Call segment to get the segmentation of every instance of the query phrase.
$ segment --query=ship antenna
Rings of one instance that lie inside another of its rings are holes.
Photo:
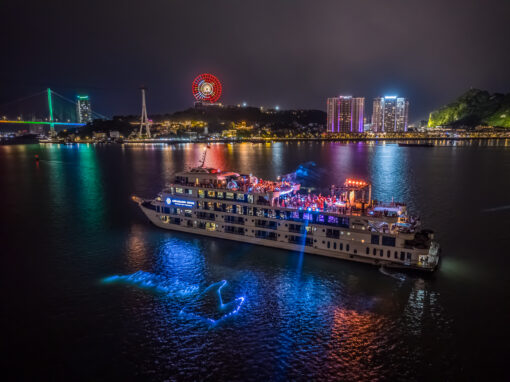
[[[201,160],[201,164],[200,167],[204,168],[207,152],[208,146],[206,146],[203,152]]]

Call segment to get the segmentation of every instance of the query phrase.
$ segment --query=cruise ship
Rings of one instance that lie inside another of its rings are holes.
[[[147,200],[134,196],[133,199],[152,223],[161,228],[260,245],[354,261],[362,262],[390,268],[402,268],[429,271],[437,269],[439,262],[439,247],[431,230],[420,229],[419,219],[409,215],[405,203],[384,203],[372,200],[372,187],[367,181],[347,178],[342,186],[331,186],[326,195],[303,192],[299,183],[284,178],[273,181],[261,179],[253,176],[204,167],[202,162],[202,166],[178,173],[170,184],[153,199]]]

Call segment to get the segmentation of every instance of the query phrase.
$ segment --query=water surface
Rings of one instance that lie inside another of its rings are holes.
[[[3,336],[2,345],[10,369],[18,379],[99,380],[146,378],[156,380],[309,380],[313,379],[384,380],[507,379],[509,300],[510,147],[507,141],[473,142],[431,148],[401,147],[394,143],[324,143],[214,144],[209,151],[206,165],[271,178],[292,172],[308,161],[305,183],[320,189],[354,175],[373,182],[374,199],[405,201],[426,226],[435,230],[444,254],[441,270],[431,277],[380,272],[376,267],[263,247],[161,230],[150,225],[129,196],[153,197],[181,169],[198,163],[204,145],[95,146],[91,145],[0,146],[0,195],[3,203],[1,232],[3,264],[1,282]],[[236,310],[230,306],[220,313],[202,293],[225,279],[221,294],[224,304],[243,298],[239,311],[224,318],[222,313]],[[214,324],[180,312],[184,310],[214,319]]]

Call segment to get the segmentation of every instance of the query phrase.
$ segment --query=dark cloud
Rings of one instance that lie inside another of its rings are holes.
[[[91,93],[96,110],[105,114],[137,113],[139,108],[138,86],[145,84],[149,89],[149,112],[163,112],[181,109],[192,104],[190,83],[196,74],[208,71],[216,74],[224,84],[224,103],[248,102],[255,105],[279,105],[286,108],[325,108],[325,97],[346,93],[372,98],[381,94],[397,93],[410,99],[412,120],[428,115],[428,111],[446,102],[470,87],[480,87],[491,91],[508,92],[510,87],[510,52],[508,48],[510,5],[508,0],[451,1],[379,0],[336,1],[316,0],[225,0],[221,1],[145,0],[34,1],[12,0],[2,2],[0,100],[5,101],[50,86],[64,94]]]

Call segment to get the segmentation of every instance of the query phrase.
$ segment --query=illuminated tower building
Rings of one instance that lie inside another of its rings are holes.
[[[407,131],[409,102],[404,98],[399,98],[396,96],[386,96],[383,98],[379,97],[374,99],[373,103],[372,126],[372,130],[375,132],[403,132]]]
[[[78,95],[77,98],[77,112],[78,122],[81,123],[85,123],[92,122],[92,112],[89,97],[87,96],[82,96]]]
[[[409,101],[404,98],[397,98],[396,113],[395,131],[400,132],[407,132],[408,128],[408,117]]]
[[[375,132],[380,132],[384,131],[383,129],[383,125],[384,117],[383,119],[384,102],[384,98],[380,97],[374,99],[373,103],[372,120],[372,131]]]
[[[396,125],[397,103],[397,96],[385,96],[384,99],[383,125],[383,131],[388,132],[392,132],[396,131]]]
[[[338,98],[328,98],[327,101],[327,131],[332,133],[337,132],[338,132]]]
[[[340,132],[345,133],[354,132],[356,133],[363,132],[364,102],[364,98],[354,98],[351,96],[340,96],[335,98],[328,98],[327,102],[328,122],[328,131],[334,133]]]

